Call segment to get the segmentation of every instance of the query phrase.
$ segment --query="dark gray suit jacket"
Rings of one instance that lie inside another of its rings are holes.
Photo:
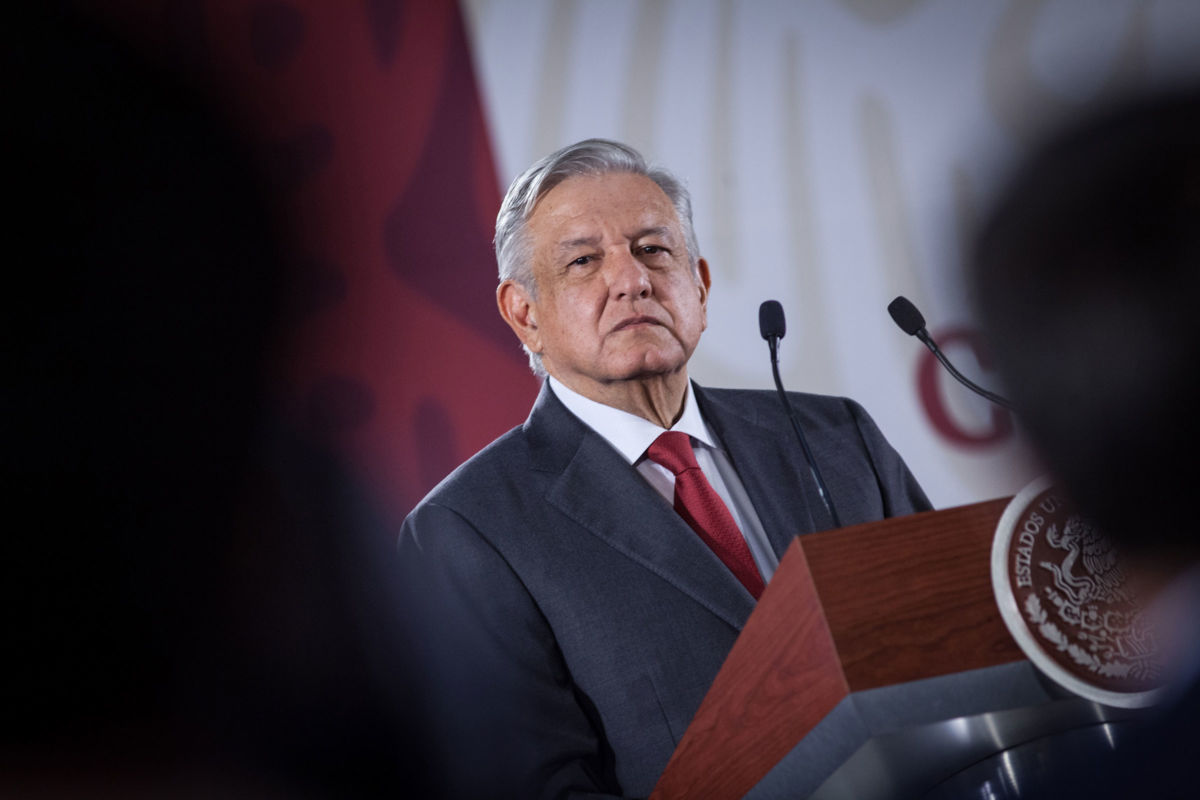
[[[648,795],[755,604],[748,592],[657,492],[599,435],[577,419],[544,386],[528,419],[462,465],[427,496],[404,522],[400,547],[415,595],[411,608],[424,632],[420,656],[429,667],[431,706],[438,722],[434,734],[447,752],[447,773],[463,796],[553,797],[578,793]],[[700,408],[738,473],[776,553],[781,556],[794,536],[832,527],[778,397],[774,392],[693,388]],[[863,409],[848,399],[794,393],[790,397],[845,525],[929,509],[928,501],[914,478]]]

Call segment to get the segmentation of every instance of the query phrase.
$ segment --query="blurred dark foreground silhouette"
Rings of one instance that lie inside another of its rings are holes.
[[[1128,740],[1106,763],[1063,764],[1049,797],[1195,798],[1200,757],[1200,615],[1200,520],[1197,507],[1200,442],[1200,87],[1177,87],[1121,100],[1067,124],[1030,153],[999,196],[976,239],[970,275],[975,302],[988,344],[1033,445],[1078,507],[1114,540],[1141,582],[1163,588],[1160,603],[1170,596],[1174,621],[1163,629],[1163,644],[1174,652],[1174,680],[1163,703],[1135,725]]]
[[[333,458],[290,433],[271,412],[268,377],[282,337],[284,283],[278,223],[244,148],[192,88],[146,63],[75,15],[44,7],[14,12],[4,36],[7,269],[3,316],[5,363],[0,454],[6,535],[2,557],[5,618],[0,793],[6,797],[205,796],[326,797],[431,796],[421,743],[422,716],[409,687],[406,636],[397,598],[394,539]]]

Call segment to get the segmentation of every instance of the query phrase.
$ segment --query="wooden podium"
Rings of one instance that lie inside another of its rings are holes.
[[[957,508],[923,513],[798,537],[789,549],[706,696],[655,788],[653,798],[741,798],[850,693],[1023,660],[1024,656],[1006,629],[994,600],[990,571],[990,550],[996,524],[1009,500],[1000,499]]]

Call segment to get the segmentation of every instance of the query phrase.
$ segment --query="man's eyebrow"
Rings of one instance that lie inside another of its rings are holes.
[[[672,238],[672,234],[671,229],[667,226],[655,226],[639,230],[633,238],[635,241],[649,237],[655,237]]]
[[[603,239],[600,235],[594,235],[563,240],[557,243],[556,250],[562,252],[570,251],[580,247],[597,247]],[[668,239],[672,238],[671,228],[667,226],[653,226],[638,230],[631,238],[634,242],[649,237],[660,237]]]
[[[592,246],[597,246],[602,238],[598,236],[591,236],[589,237],[582,237],[565,240],[559,242],[555,248],[559,251],[568,251],[579,247]]]

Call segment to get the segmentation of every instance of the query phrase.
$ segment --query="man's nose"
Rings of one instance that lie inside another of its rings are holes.
[[[618,298],[627,296],[632,297],[647,297],[652,290],[648,269],[628,249],[611,254],[606,260],[606,268],[611,295]]]

